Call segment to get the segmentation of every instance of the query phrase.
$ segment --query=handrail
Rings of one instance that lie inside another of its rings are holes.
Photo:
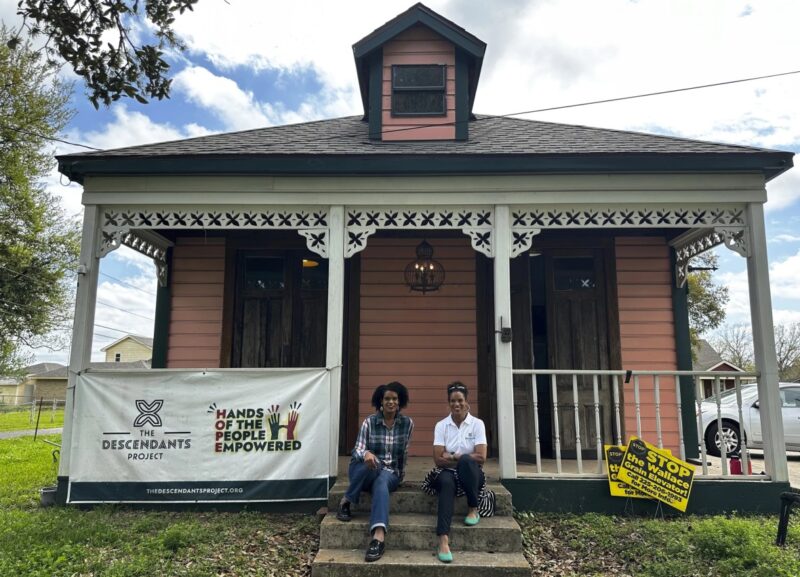
[[[512,369],[512,374],[529,375],[585,375],[589,376],[593,375],[604,376],[625,376],[629,374],[633,376],[693,376],[708,377],[731,378],[760,378],[760,372],[734,372],[704,371],[691,371],[681,370],[677,371],[663,370],[649,370],[645,371],[641,370],[596,370],[550,369]]]

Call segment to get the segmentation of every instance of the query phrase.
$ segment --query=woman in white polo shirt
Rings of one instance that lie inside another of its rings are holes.
[[[450,415],[436,424],[434,435],[433,457],[436,467],[441,469],[430,487],[438,494],[438,509],[437,532],[439,543],[437,555],[440,561],[447,563],[451,562],[453,557],[449,547],[449,535],[456,494],[466,494],[469,510],[463,522],[469,526],[477,525],[480,519],[478,511],[479,492],[485,483],[482,467],[487,455],[487,442],[484,421],[469,414],[468,393],[467,387],[458,380],[447,386],[447,393],[450,410]]]

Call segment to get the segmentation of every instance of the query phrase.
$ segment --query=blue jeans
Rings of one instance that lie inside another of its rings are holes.
[[[400,480],[396,473],[381,468],[371,469],[362,461],[351,461],[349,468],[349,486],[345,496],[349,502],[358,504],[361,491],[369,491],[372,495],[372,502],[370,520],[370,533],[377,527],[382,527],[388,531],[389,511],[389,494],[398,488]]]

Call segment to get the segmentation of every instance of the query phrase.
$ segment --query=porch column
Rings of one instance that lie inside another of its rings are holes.
[[[326,364],[330,374],[330,401],[329,476],[338,476],[338,457],[341,391],[342,359],[342,341],[344,326],[344,210],[343,206],[331,206],[329,214],[328,264],[329,268],[327,319]]]
[[[508,206],[495,206],[494,250],[494,289],[496,388],[497,400],[497,427],[500,477],[504,479],[516,478],[516,457],[514,419],[512,361],[512,349],[511,342],[501,342],[501,327],[511,327],[511,294],[510,271],[511,246],[510,211]]]
[[[78,373],[88,368],[91,358],[91,351],[99,270],[99,260],[97,248],[99,237],[99,228],[100,208],[95,205],[85,206],[81,243],[81,249],[78,270],[75,311],[73,325],[62,437],[58,476],[59,486],[59,499],[66,500],[66,485],[70,472],[70,458],[75,390]]]
[[[788,474],[778,381],[779,380],[775,346],[770,287],[769,282],[767,247],[765,232],[763,206],[759,203],[749,203],[747,207],[747,220],[749,227],[750,255],[747,259],[748,279],[755,363],[760,375],[758,383],[759,407],[764,447],[766,472],[776,481],[788,482]]]

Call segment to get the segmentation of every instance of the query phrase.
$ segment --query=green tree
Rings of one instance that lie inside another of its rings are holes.
[[[729,293],[728,288],[717,284],[713,281],[712,272],[718,268],[718,256],[711,252],[706,252],[692,259],[691,266],[700,269],[689,273],[687,282],[688,290],[688,309],[692,350],[696,350],[699,337],[708,331],[718,328],[725,320],[725,306],[729,300]]]
[[[123,97],[131,97],[143,103],[149,98],[162,99],[169,96],[171,80],[167,76],[170,66],[163,58],[165,48],[185,49],[172,30],[176,15],[192,9],[197,0],[19,0],[17,13],[24,18],[19,34],[25,29],[34,37],[42,34],[48,39],[43,49],[52,62],[62,58],[86,83],[89,99],[96,108],[101,103],[106,105]],[[22,40],[18,34],[9,40],[11,49]]]
[[[0,374],[10,374],[27,360],[23,352],[25,346],[41,346],[46,335],[64,325],[70,315],[70,285],[67,273],[74,268],[79,250],[79,233],[77,222],[68,218],[53,197],[47,193],[42,183],[43,178],[50,173],[54,165],[52,154],[46,147],[51,139],[67,124],[72,114],[67,105],[72,87],[62,82],[57,75],[58,69],[47,62],[26,42],[16,44],[14,50],[7,45],[11,36],[5,27],[0,27],[0,155]]]

